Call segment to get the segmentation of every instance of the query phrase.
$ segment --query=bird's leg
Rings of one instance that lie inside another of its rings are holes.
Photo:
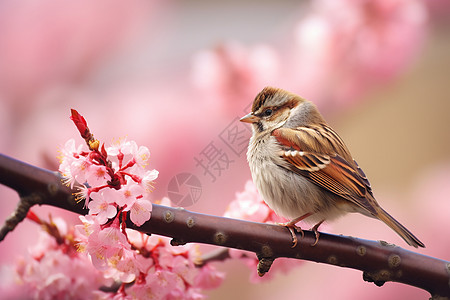
[[[315,246],[318,242],[320,234],[318,230],[319,226],[326,220],[323,220],[321,221],[314,226],[311,230],[315,233],[316,240],[315,241],[311,246]]]
[[[298,226],[295,225],[295,224],[313,214],[311,213],[307,213],[302,216],[296,218],[288,222],[284,223],[279,223],[277,224],[283,226],[287,227],[291,234],[293,244],[291,248],[295,248],[298,242],[297,235],[296,237],[295,231],[300,232],[302,236],[302,238],[304,237],[304,233],[302,229]]]

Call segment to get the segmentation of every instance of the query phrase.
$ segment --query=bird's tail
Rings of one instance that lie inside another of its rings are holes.
[[[400,236],[405,240],[407,244],[416,248],[419,247],[425,247],[425,245],[405,227],[401,224],[394,218],[384,210],[380,207],[377,207],[376,212],[377,210],[377,217],[392,229]]]

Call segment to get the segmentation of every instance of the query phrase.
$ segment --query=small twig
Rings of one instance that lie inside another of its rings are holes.
[[[262,257],[258,257],[259,262],[258,263],[257,268],[257,272],[260,277],[264,276],[270,269],[275,259],[276,258],[271,257],[271,258]]]
[[[42,198],[38,195],[33,193],[29,195],[20,197],[20,200],[15,210],[11,215],[11,216],[6,219],[4,224],[0,229],[0,242],[3,241],[7,234],[15,229],[16,226],[25,219],[27,215],[29,210],[33,205],[42,203]]]
[[[229,248],[220,248],[203,254],[198,262],[196,262],[196,266],[200,267],[208,263],[216,261],[223,261],[229,258],[230,258],[229,252]]]

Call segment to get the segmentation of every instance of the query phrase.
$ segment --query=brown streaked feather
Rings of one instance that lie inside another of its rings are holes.
[[[284,90],[272,87],[266,87],[256,96],[252,106],[252,113],[257,113],[262,107],[267,108],[271,108],[275,110],[279,109],[280,107],[284,107],[292,109],[294,107],[298,104],[298,96]],[[271,105],[267,106],[270,101]]]
[[[252,106],[252,112],[256,112],[259,108],[263,106],[266,101],[274,96],[278,90],[278,89],[270,87],[266,87],[256,96]]]
[[[372,191],[371,185],[366,175],[363,171],[359,166],[355,160],[353,160],[357,168],[358,172],[362,179],[364,181],[367,188],[371,195],[373,196]]]
[[[326,167],[330,162],[330,157],[327,155],[321,155],[293,150],[288,150],[283,152],[282,157],[283,155],[284,159],[293,165],[295,165],[297,169],[305,171],[310,172],[318,171]]]
[[[272,134],[283,148],[282,156],[288,164],[289,169],[307,178],[319,186],[338,196],[355,204],[364,209],[371,214],[376,215],[376,207],[378,206],[373,198],[370,185],[367,179],[351,156],[345,145],[342,141],[332,129],[328,127],[325,131],[320,131],[313,128],[300,127],[295,129],[287,128],[280,128],[275,130]],[[331,154],[329,149],[333,149]]]

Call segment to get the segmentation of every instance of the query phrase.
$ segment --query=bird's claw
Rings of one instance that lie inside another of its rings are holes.
[[[316,224],[311,230],[315,233],[315,238],[316,236],[315,242],[312,244],[311,245],[312,247],[316,246],[319,240],[320,233],[319,233],[318,229],[320,225],[325,221],[323,219],[322,221]]]
[[[284,223],[279,223],[277,224],[286,227],[287,227],[291,234],[292,238],[293,246],[292,244],[291,248],[295,248],[298,242],[298,240],[295,231],[300,232],[302,236],[302,240],[304,237],[304,233],[301,227],[295,225],[295,224],[313,214],[311,213],[307,213],[299,217],[294,219],[288,222]],[[316,225],[316,226],[320,225],[320,223]]]
[[[298,243],[298,239],[296,233],[297,232],[299,232],[301,235],[303,240],[304,236],[304,231],[300,228],[302,227],[296,226],[294,225],[289,222],[287,223],[280,223],[279,225],[283,226],[287,228],[291,234],[292,240],[292,244],[291,248],[295,248]]]
[[[317,242],[318,244],[320,234],[317,230],[313,230],[315,234],[315,236],[316,238],[314,243],[310,245],[313,247],[316,246]]]
[[[295,232],[293,227],[290,227],[286,226],[290,232],[292,237],[292,244],[291,248],[295,248],[298,242],[298,240]]]

